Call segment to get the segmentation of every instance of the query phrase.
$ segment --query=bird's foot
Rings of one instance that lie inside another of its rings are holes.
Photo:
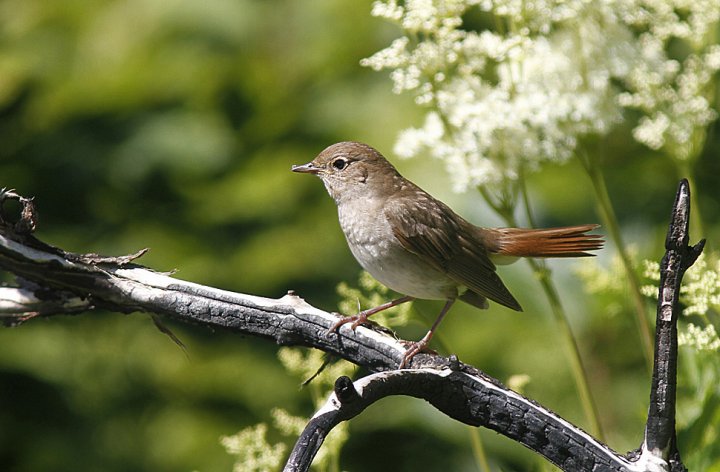
[[[367,311],[362,311],[356,315],[348,316],[344,316],[339,319],[332,327],[328,329],[328,333],[335,333],[342,326],[349,323],[352,323],[350,327],[354,332],[357,327],[364,323],[368,320],[368,316]]]
[[[435,352],[427,348],[427,347],[432,336],[432,332],[428,332],[422,339],[416,342],[403,342],[403,344],[407,346],[403,359],[398,368],[402,369],[406,367],[414,356],[422,351],[426,351]]]
[[[335,333],[343,324],[352,323],[351,328],[353,331],[360,325],[366,322],[370,316],[387,309],[409,301],[413,300],[413,297],[408,296],[404,296],[370,309],[364,310],[355,315],[341,317],[328,331],[328,333]]]

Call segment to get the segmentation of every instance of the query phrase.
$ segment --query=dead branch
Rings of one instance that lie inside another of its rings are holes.
[[[369,369],[374,374],[354,382],[341,377],[325,407],[318,411],[299,440],[285,470],[307,470],[324,437],[337,423],[354,417],[370,404],[387,395],[408,395],[425,399],[452,418],[471,425],[488,427],[531,448],[565,470],[629,471],[684,470],[675,446],[674,411],[677,346],[677,298],[683,273],[694,261],[702,250],[702,243],[688,248],[689,188],[683,180],[678,191],[663,262],[656,342],[656,361],[645,441],[639,450],[623,456],[593,438],[582,430],[534,402],[506,388],[498,381],[454,358],[422,353],[416,356],[407,370],[396,370],[404,355],[404,345],[386,332],[362,325],[355,332],[346,326],[334,334],[326,334],[336,320],[336,315],[313,307],[291,292],[278,300],[231,292],[184,281],[143,267],[133,262],[146,251],[124,257],[106,257],[95,254],[73,254],[41,241],[32,236],[38,221],[33,201],[12,191],[0,190],[0,268],[16,275],[17,287],[3,287],[0,291],[0,318],[9,326],[15,326],[32,318],[86,312],[102,309],[125,313],[140,312],[166,316],[182,321],[272,339],[278,344],[314,347]],[[16,223],[3,216],[3,205],[8,199],[20,202],[22,209]]]

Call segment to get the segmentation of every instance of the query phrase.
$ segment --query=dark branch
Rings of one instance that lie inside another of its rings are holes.
[[[687,181],[683,180],[678,189],[666,242],[666,252],[661,265],[661,277],[657,315],[657,329],[655,345],[655,359],[649,411],[644,443],[639,450],[622,457],[580,430],[545,409],[531,407],[534,403],[492,381],[486,384],[482,376],[476,377],[455,371],[398,371],[372,375],[355,382],[356,395],[349,401],[343,401],[337,390],[311,420],[296,444],[284,471],[306,471],[325,437],[336,424],[354,417],[372,403],[387,395],[408,395],[425,399],[446,414],[466,424],[490,428],[515,440],[541,454],[565,471],[590,470],[666,471],[677,472],[686,470],[680,459],[675,440],[675,401],[677,358],[677,321],[679,310],[678,298],[683,274],[695,261],[702,251],[704,239],[693,247],[688,247],[689,233],[690,194]]]
[[[696,260],[702,251],[706,240],[702,240],[693,247],[689,247],[690,190],[687,180],[682,180],[677,192],[665,245],[666,251],[661,263],[661,278],[659,286],[656,325],[655,351],[649,410],[644,442],[641,448],[641,454],[647,458],[670,462],[672,472],[686,470],[682,464],[676,447],[675,424],[678,343],[677,338],[677,322],[681,309],[679,303],[680,287],[684,273]]]
[[[485,426],[522,443],[565,470],[619,471],[664,470],[660,464],[680,463],[674,440],[674,401],[677,342],[676,338],[677,296],[682,275],[701,251],[703,244],[687,248],[687,217],[689,213],[689,194],[685,183],[679,191],[668,240],[668,252],[664,260],[656,353],[658,358],[645,443],[640,452],[628,458],[621,456],[580,429],[532,401],[506,388],[500,382],[455,359],[421,353],[411,360],[412,370],[395,370],[404,357],[404,345],[388,333],[362,326],[355,331],[343,326],[337,334],[326,334],[337,319],[336,315],[314,308],[292,293],[277,300],[230,292],[183,281],[150,270],[134,263],[144,252],[124,257],[105,257],[94,254],[73,254],[39,241],[32,234],[38,221],[33,202],[10,191],[0,191],[0,267],[15,274],[20,287],[0,289],[0,316],[11,326],[33,317],[73,313],[101,308],[127,313],[135,311],[167,316],[183,321],[273,339],[277,344],[313,347],[346,359],[375,373],[354,383],[341,378],[327,405],[317,413],[296,446],[285,470],[306,470],[328,432],[339,422],[352,418],[373,402],[388,395],[407,395],[423,398],[454,419],[475,426]],[[22,206],[21,215],[14,224],[2,216],[7,199],[18,200]]]
[[[499,384],[471,367],[456,362],[453,367],[451,362],[445,369],[431,368],[389,371],[370,375],[353,383],[346,377],[338,379],[335,390],[326,403],[313,417],[298,440],[285,467],[285,472],[307,471],[323,440],[334,426],[356,416],[373,403],[389,395],[405,395],[424,399],[448,416],[471,426],[483,426],[498,432],[541,454],[565,471],[622,471],[643,470],[635,468],[635,464],[550,411]]]

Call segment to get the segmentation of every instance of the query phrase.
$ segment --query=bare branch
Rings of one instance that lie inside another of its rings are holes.
[[[46,299],[42,299],[35,295],[35,291],[28,288],[0,287],[0,320],[7,325],[14,326],[37,316],[48,316],[54,314],[76,314],[92,309],[92,305],[87,300],[67,292],[51,292]]]
[[[687,246],[689,195],[687,183],[683,181],[678,192],[663,262],[656,343],[656,361],[645,441],[639,451],[622,456],[575,426],[534,402],[506,388],[498,381],[456,359],[422,353],[413,358],[409,370],[395,370],[404,357],[404,345],[385,331],[363,325],[354,331],[343,325],[337,333],[327,334],[338,316],[313,307],[291,292],[278,300],[231,292],[184,281],[145,268],[134,263],[146,250],[124,257],[105,257],[94,254],[73,254],[39,241],[32,234],[38,220],[32,201],[9,191],[0,191],[0,267],[16,275],[20,287],[0,289],[0,318],[10,326],[34,317],[73,313],[101,308],[127,313],[135,311],[167,316],[182,321],[273,339],[277,344],[313,347],[346,359],[375,373],[354,383],[345,377],[337,380],[335,392],[311,421],[296,445],[285,469],[289,471],[306,470],[328,432],[338,423],[356,416],[372,403],[388,395],[407,395],[425,399],[450,417],[470,425],[487,427],[521,443],[565,470],[621,471],[684,471],[675,442],[674,408],[676,375],[678,295],[683,273],[699,255],[703,242],[691,248]],[[22,206],[20,218],[13,224],[3,217],[3,204],[7,198],[18,200]]]
[[[690,190],[687,180],[682,180],[677,192],[665,245],[666,252],[661,263],[661,277],[659,286],[657,310],[654,364],[650,394],[650,403],[644,438],[640,451],[640,460],[650,463],[670,464],[670,471],[682,471],[686,470],[682,464],[676,444],[675,423],[678,343],[677,338],[677,322],[681,309],[679,303],[680,288],[684,272],[699,258],[706,240],[702,240],[693,247],[689,247]]]
[[[6,321],[22,322],[28,315],[47,316],[78,311],[70,308],[101,308],[127,313],[135,311],[165,315],[179,320],[273,339],[280,345],[301,345],[315,347],[342,357],[373,370],[382,370],[396,367],[403,357],[404,347],[390,335],[360,326],[355,332],[346,327],[337,334],[325,334],[337,319],[336,315],[314,308],[292,293],[277,300],[230,292],[183,281],[133,264],[94,263],[95,257],[86,258],[91,262],[72,261],[52,252],[46,252],[23,245],[0,233],[0,267],[19,276],[23,287],[5,290],[7,301],[0,304],[0,312]]]
[[[498,432],[541,454],[562,469],[568,471],[642,471],[635,464],[552,412],[539,406],[534,402],[506,388],[494,380],[467,366],[452,361],[446,369],[429,368],[389,371],[370,375],[353,383],[346,377],[339,378],[328,400],[315,414],[298,440],[285,467],[284,472],[306,471],[325,437],[335,425],[353,418],[374,402],[391,395],[405,395],[424,399],[451,418],[472,426],[483,426]]]

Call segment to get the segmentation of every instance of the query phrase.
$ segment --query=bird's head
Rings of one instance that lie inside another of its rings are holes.
[[[293,166],[291,171],[317,175],[324,183],[328,192],[336,202],[340,203],[346,199],[381,197],[385,191],[392,191],[399,179],[399,175],[394,167],[375,149],[365,144],[357,142],[341,142],[329,146],[310,162],[306,164]]]

